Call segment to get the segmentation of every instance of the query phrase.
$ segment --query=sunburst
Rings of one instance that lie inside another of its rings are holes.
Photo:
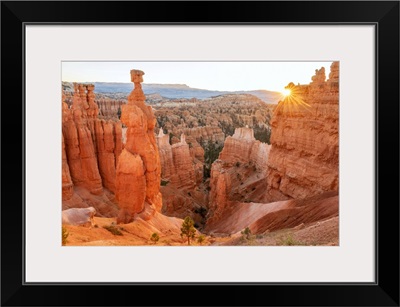
[[[283,99],[279,102],[277,108],[276,106],[275,112],[284,113],[288,113],[292,116],[296,113],[306,110],[306,111],[310,111],[310,105],[303,100],[299,88],[292,83],[289,83],[289,85],[285,87],[283,91],[281,92]]]

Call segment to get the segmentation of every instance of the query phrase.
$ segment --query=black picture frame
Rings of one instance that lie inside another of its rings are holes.
[[[157,306],[399,306],[399,1],[295,1],[214,2],[124,1],[118,2],[98,1],[36,1],[2,1],[1,6],[1,226],[1,306],[126,306],[130,305]],[[168,24],[274,24],[374,24],[376,31],[376,127],[375,131],[376,149],[376,282],[363,284],[341,283],[332,284],[244,283],[221,284],[215,283],[81,284],[24,284],[24,245],[23,236],[25,193],[24,172],[25,168],[24,93],[24,26],[29,23],[44,24],[99,24],[103,23]]]

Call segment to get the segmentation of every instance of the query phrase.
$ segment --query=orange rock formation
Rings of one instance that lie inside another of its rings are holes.
[[[99,97],[96,101],[96,102],[99,107],[99,111],[100,115],[101,115],[108,118],[118,118],[118,110],[121,110],[122,106],[127,102],[121,99],[113,99],[106,97]]]
[[[271,141],[272,147],[268,162],[268,193],[273,200],[292,198],[306,198],[327,191],[338,191],[338,153],[339,127],[338,123],[339,113],[339,62],[332,62],[329,78],[326,82],[324,68],[317,70],[309,85],[300,85],[296,86],[292,83],[287,86],[291,89],[292,94],[279,103],[271,121],[272,129]]]
[[[161,128],[157,138],[162,168],[162,178],[168,180],[178,189],[193,189],[196,183],[196,175],[192,156],[184,134],[181,133],[180,142],[170,145],[169,140],[169,136],[164,134]]]
[[[182,133],[189,137],[193,137],[198,143],[203,144],[209,141],[213,142],[214,143],[216,142],[222,145],[225,139],[225,135],[222,131],[221,128],[213,126],[204,126],[206,127],[186,128],[182,129]]]
[[[72,180],[74,185],[86,187],[92,194],[98,195],[103,193],[102,182],[98,167],[94,141],[92,133],[94,133],[93,124],[93,111],[88,103],[84,85],[75,83],[74,86],[75,89],[72,108],[67,110],[64,107],[63,126],[63,132],[68,163]]]
[[[266,171],[268,156],[270,149],[270,145],[257,141],[251,128],[244,127],[242,128],[237,128],[233,136],[226,139],[224,147],[217,160],[213,163],[211,171],[210,185],[211,189],[209,199],[209,210],[207,224],[207,229],[212,229],[218,225],[221,221],[222,217],[226,217],[225,211],[229,210],[241,203],[258,202],[262,201],[265,193]]]
[[[204,223],[205,207],[208,201],[208,194],[203,185],[204,150],[202,148],[193,137],[186,138],[184,134],[181,134],[180,141],[171,145],[169,142],[169,136],[164,134],[162,129],[160,129],[157,140],[162,168],[162,173],[163,183],[161,189],[163,196],[163,207],[162,212],[167,215],[183,218],[190,215],[195,221],[199,225]]]
[[[101,120],[97,118],[99,110],[94,98],[94,86],[90,84],[80,84],[74,83],[74,90],[71,109],[65,102],[65,95],[63,95],[62,108],[62,127],[63,159],[62,167],[63,209],[74,207],[87,207],[94,205],[99,215],[114,216],[117,211],[116,205],[112,203],[108,195],[112,197],[108,191],[105,196],[105,188],[114,193],[115,171],[117,159],[121,151],[121,126],[120,122]],[[90,191],[89,196],[84,190]]]
[[[292,93],[277,105],[271,121],[272,128],[271,145],[255,144],[252,130],[247,128],[237,129],[233,137],[226,139],[224,148],[219,157],[212,165],[210,185],[210,205],[206,227],[207,231],[219,231],[229,233],[238,231],[238,226],[250,225],[252,230],[258,233],[267,230],[275,230],[281,227],[292,227],[301,222],[309,222],[338,215],[338,130],[339,66],[338,62],[332,62],[329,78],[326,82],[324,69],[318,70],[309,85],[295,85],[291,82],[287,87]],[[252,161],[259,173],[252,173],[242,165]],[[314,202],[314,197],[328,199]],[[297,199],[294,201],[281,202],[289,199]],[[262,187],[262,194],[257,193]]]
[[[159,155],[154,133],[154,129],[156,120],[151,107],[144,104],[145,96],[142,90],[141,84],[144,73],[139,70],[131,70],[131,80],[134,84],[134,89],[128,97],[128,103],[122,107],[121,121],[127,126],[126,137],[126,143],[119,158],[116,174],[116,199],[121,209],[117,221],[119,223],[128,223],[134,220],[136,214],[140,214],[140,217],[147,219],[154,215],[156,211],[161,211],[162,203],[162,197],[160,191],[161,167]]]

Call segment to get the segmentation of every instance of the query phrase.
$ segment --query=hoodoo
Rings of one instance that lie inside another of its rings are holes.
[[[128,223],[134,220],[136,214],[140,214],[141,218],[148,219],[157,211],[161,211],[162,203],[162,197],[160,191],[161,165],[157,146],[155,138],[154,129],[156,121],[152,108],[145,104],[145,96],[142,90],[141,83],[143,79],[144,72],[137,70],[131,70],[131,80],[134,84],[134,88],[128,97],[128,103],[122,106],[121,122],[127,126],[126,137],[126,143],[119,158],[116,173],[116,198],[121,210],[120,210],[117,221],[119,223]]]

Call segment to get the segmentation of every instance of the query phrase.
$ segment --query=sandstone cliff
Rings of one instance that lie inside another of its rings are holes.
[[[162,168],[162,178],[171,182],[176,188],[185,189],[193,189],[196,183],[196,175],[193,160],[189,146],[186,142],[185,136],[183,133],[180,138],[180,142],[170,145],[168,135],[164,135],[161,128],[157,138]]]
[[[206,230],[233,233],[246,224],[257,233],[267,230],[275,230],[279,227],[294,227],[296,223],[307,222],[338,215],[338,129],[339,63],[333,61],[327,82],[324,69],[318,70],[309,85],[295,85],[291,82],[287,87],[291,92],[275,109],[271,122],[272,129],[271,146],[262,143],[256,145],[252,129],[246,128],[236,129],[235,134],[225,140],[224,148],[219,157],[212,165],[210,183],[209,210]],[[326,194],[329,200],[315,202],[312,197],[321,197]],[[254,165],[254,171],[249,170],[250,165]],[[289,199],[296,199],[296,201],[285,201]]]
[[[219,127],[211,126],[204,126],[206,127],[186,128],[182,129],[182,134],[183,132],[186,136],[194,138],[197,142],[201,144],[205,144],[208,142],[223,144],[225,139],[225,135]]]
[[[270,198],[274,200],[293,198],[304,198],[319,194],[325,191],[338,191],[338,168],[339,138],[338,132],[339,106],[339,62],[332,62],[329,78],[326,82],[324,69],[316,70],[316,75],[312,77],[312,82],[308,85],[300,85],[296,86],[292,83],[288,85],[292,93],[278,104],[271,122],[272,128],[271,142],[272,146],[268,162],[268,180],[267,189]]]
[[[99,107],[99,115],[105,118],[111,118],[118,119],[120,115],[119,113],[120,113],[122,109],[122,105],[126,104],[126,101],[122,99],[112,99],[98,94],[97,96],[96,102]]]
[[[209,208],[207,224],[207,229],[214,229],[218,224],[222,222],[222,218],[226,218],[225,211],[230,211],[235,206],[241,203],[260,202],[264,200],[266,179],[266,169],[270,145],[257,141],[254,137],[254,131],[250,128],[245,127],[241,128],[237,128],[233,136],[226,139],[224,147],[217,160],[213,164],[211,170],[209,204]]]
[[[161,211],[162,203],[162,197],[160,191],[161,167],[159,155],[154,133],[154,129],[156,120],[151,107],[145,104],[145,97],[141,85],[143,72],[139,70],[131,70],[131,80],[134,84],[134,88],[128,97],[128,103],[122,106],[121,121],[127,126],[125,146],[119,158],[116,174],[116,199],[121,209],[118,216],[117,223],[128,223],[134,220],[136,214],[140,214],[140,217],[146,220],[150,219],[157,211]]]
[[[184,134],[181,134],[180,141],[171,145],[169,142],[169,136],[163,133],[163,129],[160,129],[157,139],[162,169],[162,175],[161,190],[163,197],[163,213],[169,216],[174,216],[182,218],[190,216],[196,221],[198,225],[202,224],[205,217],[195,213],[204,213],[203,208],[207,203],[207,196],[208,192],[202,184],[203,178],[203,171],[204,151],[193,137],[189,138],[190,142],[188,143]]]
[[[96,110],[93,106],[89,104],[86,94],[86,90],[82,84],[74,84],[75,88],[73,99],[73,104],[71,109],[64,109],[63,120],[63,133],[68,163],[72,180],[74,185],[86,187],[92,194],[98,195],[103,193],[102,184],[102,180],[99,172],[95,148],[95,141],[93,137],[94,130],[93,125],[94,118],[93,114]]]
[[[113,195],[109,191],[114,192],[115,171],[117,159],[121,151],[121,140],[120,136],[121,126],[119,122],[102,120],[98,119],[98,108],[94,98],[94,86],[90,84],[75,84],[71,107],[64,101],[67,97],[63,94],[62,108],[62,131],[63,153],[62,173],[63,191],[63,209],[75,207],[88,207],[93,205],[100,216],[115,216],[118,208],[113,200]]]

